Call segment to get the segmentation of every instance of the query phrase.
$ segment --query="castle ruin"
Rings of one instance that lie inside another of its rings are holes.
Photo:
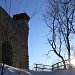
[[[19,68],[25,69],[29,69],[29,62],[28,47],[28,41],[29,27],[28,23],[30,18],[26,13],[17,14],[12,17],[14,18],[11,18],[9,14],[0,6],[0,63],[5,63],[5,64]]]

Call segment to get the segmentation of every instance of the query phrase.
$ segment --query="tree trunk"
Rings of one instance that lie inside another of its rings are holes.
[[[4,63],[2,63],[2,70],[1,75],[3,75],[4,65]]]
[[[65,61],[63,57],[62,55],[61,57],[61,55],[57,53],[57,51],[53,48],[56,55],[60,57],[61,58],[64,65],[64,69],[66,69],[66,66]]]
[[[66,69],[66,66],[65,61],[62,57],[62,60],[64,65],[64,69]]]

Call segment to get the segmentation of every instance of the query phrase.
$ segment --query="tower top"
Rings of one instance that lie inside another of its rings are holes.
[[[16,21],[25,19],[25,20],[29,21],[30,17],[25,13],[19,13],[21,14],[17,14],[13,16],[13,19],[16,20]]]

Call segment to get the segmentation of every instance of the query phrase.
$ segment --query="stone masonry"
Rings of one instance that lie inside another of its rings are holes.
[[[28,47],[28,41],[29,27],[28,22],[30,18],[26,13],[17,14],[12,17],[14,18],[11,18],[7,12],[0,6],[0,63],[5,63],[5,64],[19,68],[25,69],[29,69],[29,62]]]

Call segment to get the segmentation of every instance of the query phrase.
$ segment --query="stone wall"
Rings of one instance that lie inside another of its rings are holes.
[[[7,12],[1,7],[0,8],[0,64],[2,61],[2,43],[7,42],[11,45],[12,49],[11,48],[12,51],[12,59],[8,62],[12,61],[12,64],[11,65],[18,68],[28,69],[29,67],[29,62],[28,57],[29,59],[28,54],[28,35],[29,29],[27,25],[26,27],[26,24],[29,24],[24,21],[26,20],[22,20],[21,19],[20,24],[21,27],[18,27],[18,25],[19,21],[17,24],[17,20],[16,22],[13,18],[11,18]],[[10,55],[8,55],[10,58],[11,54],[11,53],[7,53]],[[24,27],[24,23],[25,24],[25,28]],[[22,35],[23,36],[20,35],[21,33]],[[26,28],[27,26],[27,30]],[[24,28],[23,30],[22,28],[23,28]]]

